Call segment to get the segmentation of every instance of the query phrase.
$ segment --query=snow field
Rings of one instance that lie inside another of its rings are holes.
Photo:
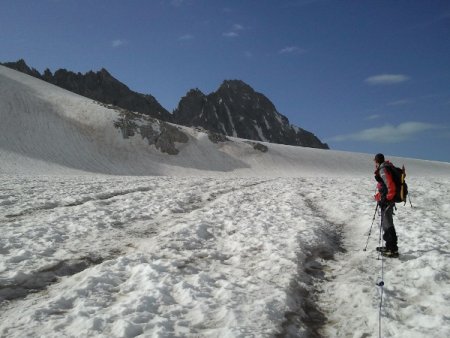
[[[3,299],[0,308],[0,336],[19,337],[37,334],[41,336],[163,337],[271,337],[277,333],[305,336],[311,331],[304,301],[312,301],[327,318],[325,326],[316,328],[325,336],[374,337],[378,336],[380,289],[374,284],[381,279],[381,263],[374,250],[378,243],[379,216],[375,220],[367,251],[363,251],[374,210],[373,183],[366,179],[332,178],[243,178],[229,179],[207,178],[131,177],[99,176],[5,177],[0,186],[2,206],[0,217],[1,228],[0,295]],[[448,318],[450,293],[449,282],[449,204],[441,198],[450,191],[450,180],[416,178],[409,188],[414,208],[400,205],[394,220],[399,238],[400,260],[384,260],[384,301],[382,311],[382,332],[384,337],[447,337],[450,331]],[[311,260],[318,251],[324,254]]]
[[[2,307],[0,332],[13,338],[36,333],[48,337],[90,335],[109,337],[133,337],[140,334],[151,336],[271,336],[279,330],[287,310],[290,283],[297,275],[302,250],[318,240],[315,231],[303,214],[306,207],[299,192],[307,182],[303,180],[274,179],[138,178],[102,177],[97,179],[80,177],[17,179],[2,183],[2,192],[20,185],[20,194],[2,215],[1,224],[5,234],[1,241],[5,256],[0,274],[3,296],[13,298],[4,302]],[[70,275],[56,269],[63,262],[73,270],[80,261],[84,261],[83,271]],[[43,282],[43,272],[56,273]]]

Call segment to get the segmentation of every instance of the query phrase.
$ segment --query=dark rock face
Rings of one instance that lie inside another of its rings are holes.
[[[277,111],[272,102],[265,96],[254,91],[250,86],[238,80],[225,81],[216,92],[206,95],[197,89],[189,91],[181,100],[177,108],[174,112],[174,119],[177,123],[188,126],[202,127],[216,133],[248,139],[276,143],[328,149],[328,145],[323,143],[313,134],[307,131],[289,124],[289,120]]]
[[[2,64],[2,65],[7,67],[18,71],[41,79],[41,76],[39,72],[34,68],[30,68],[23,59],[21,59],[16,62],[7,62]]]
[[[57,70],[51,79],[51,77],[45,80],[63,88],[98,101],[109,104],[129,110],[139,112],[164,121],[172,121],[172,117],[170,113],[160,105],[154,97],[150,95],[145,95],[131,91],[128,87],[116,79],[107,71],[103,69],[95,73],[91,71],[85,74],[70,72],[64,69]],[[49,72],[45,72],[47,75]]]
[[[162,107],[154,97],[150,95],[145,95],[132,91],[125,85],[113,77],[107,70],[103,69],[98,72],[89,72],[85,74],[71,72],[64,69],[57,70],[54,74],[47,68],[42,75],[36,69],[32,69],[27,66],[24,60],[20,60],[16,62],[4,63],[3,65],[43,80],[78,94],[100,102],[113,105],[127,110],[139,112],[164,121],[173,122],[172,116],[166,109]]]

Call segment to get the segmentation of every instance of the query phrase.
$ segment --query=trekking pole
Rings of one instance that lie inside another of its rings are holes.
[[[372,221],[369,231],[365,247],[363,250],[364,251],[368,250],[367,249],[368,244],[374,222],[378,208],[379,206],[377,202],[376,206]]]
[[[381,256],[381,280],[375,284],[380,287],[381,291],[380,295],[379,316],[379,333],[378,338],[382,338],[382,308],[383,304],[384,282],[384,258],[380,250],[378,253],[378,258],[379,260]],[[382,234],[383,220],[383,216],[380,221],[379,234],[379,245],[381,248],[382,242]]]
[[[408,197],[410,204],[411,208],[413,208],[410,196],[408,193]]]

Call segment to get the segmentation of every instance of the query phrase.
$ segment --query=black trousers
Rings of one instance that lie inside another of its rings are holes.
[[[383,231],[383,239],[386,243],[386,249],[394,252],[398,251],[397,241],[397,237],[393,221],[393,213],[394,205],[390,204],[381,206],[381,224]]]

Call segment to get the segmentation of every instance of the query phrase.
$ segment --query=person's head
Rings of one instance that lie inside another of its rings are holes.
[[[384,155],[380,153],[379,153],[375,155],[374,160],[374,161],[376,165],[377,166],[381,165],[381,164],[386,161],[385,160]]]

